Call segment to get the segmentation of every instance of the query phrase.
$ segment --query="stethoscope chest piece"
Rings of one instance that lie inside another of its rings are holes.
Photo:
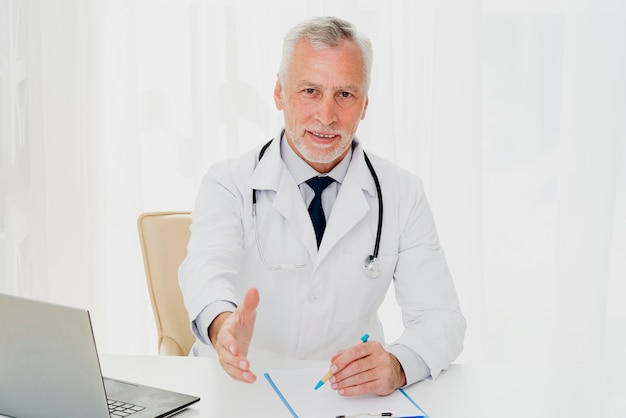
[[[372,255],[368,255],[364,261],[363,268],[366,275],[370,278],[375,279],[380,276],[380,263],[377,257],[375,257]]]

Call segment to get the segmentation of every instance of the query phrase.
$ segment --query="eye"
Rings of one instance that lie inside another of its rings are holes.
[[[306,88],[302,91],[308,95],[311,95],[315,94],[315,89],[313,88]]]
[[[352,94],[351,93],[346,91],[342,91],[341,93],[340,91],[340,96],[343,98],[348,98],[352,97]]]

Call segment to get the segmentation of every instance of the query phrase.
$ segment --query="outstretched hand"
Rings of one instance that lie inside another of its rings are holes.
[[[246,293],[242,304],[233,312],[225,312],[219,315],[215,319],[209,328],[209,336],[217,352],[222,367],[233,379],[244,382],[252,383],[256,381],[256,375],[250,371],[250,365],[247,357],[249,346],[253,333],[256,316],[256,312],[259,302],[259,294],[257,289],[251,287]]]

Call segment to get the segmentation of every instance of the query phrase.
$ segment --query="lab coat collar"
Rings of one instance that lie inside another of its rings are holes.
[[[326,256],[330,253],[332,249],[353,227],[365,217],[370,210],[370,206],[364,192],[376,197],[376,190],[374,181],[365,161],[362,147],[359,141],[355,138],[352,160],[332,210],[317,257],[316,264],[321,263]]]
[[[263,158],[259,161],[253,173],[251,180],[251,187],[260,190],[271,190],[278,191],[281,184],[281,177],[285,174],[289,174],[283,161],[280,152],[280,141],[284,131],[281,131],[272,141],[265,153]],[[376,194],[375,184],[365,162],[363,154],[363,149],[358,138],[356,136],[353,140],[353,148],[352,159],[348,172],[352,171],[356,171],[360,188],[375,196]],[[257,151],[257,160],[259,154]]]
[[[265,152],[263,158],[259,160],[261,147],[257,150],[256,155],[257,164],[251,177],[251,188],[258,190],[272,190],[277,191],[280,184],[281,178],[286,167],[280,155],[280,143],[282,132],[277,137],[271,140],[271,143]]]
[[[284,163],[280,154],[280,143],[282,132],[271,142],[263,157],[257,164],[252,174],[251,181],[251,187],[259,191],[272,191],[276,193],[273,200],[273,209],[280,213],[294,229],[300,240],[306,247],[311,259],[315,261],[317,254],[317,247],[315,235],[307,209],[297,184]],[[258,159],[258,152],[256,158]]]
[[[280,144],[281,133],[272,142],[255,168],[251,178],[251,187],[260,191],[271,190],[276,192],[273,202],[273,208],[283,215],[297,232],[301,241],[305,244],[316,267],[337,243],[368,213],[370,207],[363,191],[376,196],[375,184],[366,164],[362,147],[356,136],[353,140],[353,153],[351,162],[329,218],[322,242],[318,252],[314,231],[310,221],[307,209],[297,184],[286,167],[280,155]]]

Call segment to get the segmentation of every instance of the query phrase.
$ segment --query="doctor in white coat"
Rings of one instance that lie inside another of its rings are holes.
[[[372,58],[371,43],[349,23],[331,16],[302,22],[288,33],[283,44],[283,58],[274,93],[276,107],[284,113],[285,128],[269,143],[238,158],[213,165],[204,177],[193,213],[188,255],[179,269],[179,280],[196,340],[191,355],[217,354],[222,366],[234,379],[252,383],[256,380],[247,352],[289,358],[331,360],[331,387],[344,397],[366,393],[387,394],[395,389],[428,378],[434,378],[461,353],[466,325],[420,179],[387,161],[365,153],[355,135],[359,123],[366,115]],[[396,341],[385,342],[377,311],[391,282],[401,309],[405,331]],[[319,244],[308,209],[316,194],[306,181],[313,176],[331,177],[334,181],[320,194],[327,225]],[[368,255],[377,255],[375,265],[366,271],[364,261]],[[355,344],[364,333],[371,335],[368,343]]]

